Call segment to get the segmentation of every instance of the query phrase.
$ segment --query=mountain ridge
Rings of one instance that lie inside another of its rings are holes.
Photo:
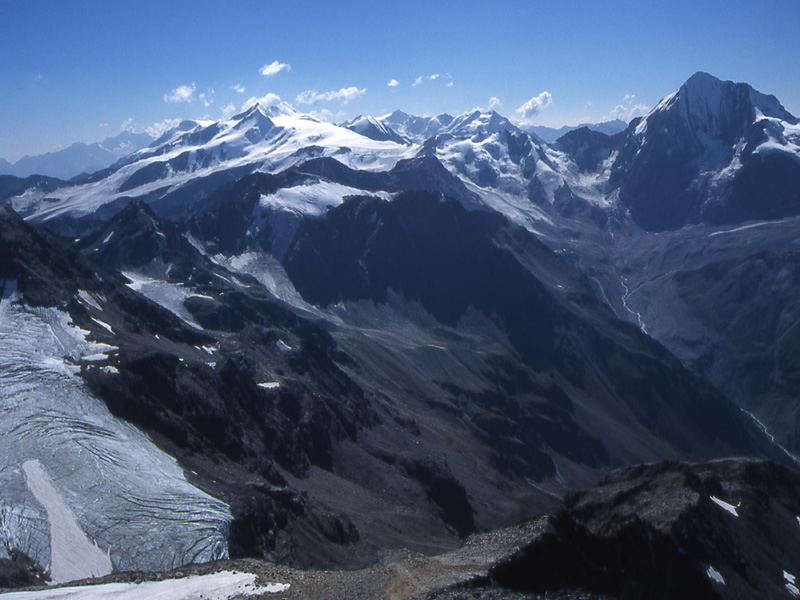
[[[127,155],[151,143],[154,138],[147,133],[136,133],[124,131],[117,135],[91,144],[77,142],[64,149],[33,156],[25,155],[13,163],[0,158],[0,175],[13,175],[21,178],[37,175],[53,177],[65,180],[84,174],[90,174],[107,167]]]

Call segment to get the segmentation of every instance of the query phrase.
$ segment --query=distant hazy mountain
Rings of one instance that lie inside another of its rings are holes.
[[[110,166],[120,158],[148,145],[154,140],[146,133],[123,132],[118,135],[93,144],[75,143],[65,149],[34,156],[24,156],[13,164],[4,159],[0,159],[0,173],[22,177],[27,177],[34,174],[67,179],[86,173],[91,173]]]
[[[563,126],[559,128],[554,128],[543,126],[532,126],[527,128],[526,131],[536,136],[544,142],[550,143],[556,140],[565,134],[583,127],[609,135],[613,135],[622,131],[627,127],[627,123],[619,118],[615,120],[597,123],[585,123],[574,126]]]

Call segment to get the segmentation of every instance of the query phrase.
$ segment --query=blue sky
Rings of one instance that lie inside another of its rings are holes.
[[[675,89],[695,71],[705,70],[721,78],[747,82],[763,92],[775,94],[793,114],[800,113],[800,0],[657,2],[615,0],[606,2],[513,0],[489,1],[246,1],[0,0],[0,156],[11,160],[64,147],[75,141],[93,142],[115,134],[124,126],[141,130],[168,119],[220,117],[226,107],[240,108],[250,98],[274,94],[303,110],[337,119],[362,114],[380,115],[398,108],[416,114],[454,113],[491,104],[508,117],[521,118],[517,109],[534,98],[526,115],[530,122],[552,126],[636,115]],[[275,64],[276,74],[261,75],[262,67]]]

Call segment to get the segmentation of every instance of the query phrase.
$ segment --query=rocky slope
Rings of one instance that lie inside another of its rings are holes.
[[[559,599],[697,598],[724,599],[754,598],[779,599],[798,597],[798,523],[800,480],[797,473],[766,461],[729,459],[705,463],[660,463],[613,471],[599,485],[571,495],[559,509],[526,523],[490,533],[470,536],[459,549],[435,557],[413,556],[357,571],[302,571],[251,560],[184,567],[178,571],[158,575],[126,574],[114,575],[66,589],[76,598],[92,598],[126,581],[130,592],[161,589],[165,595],[176,583],[214,600],[228,599],[225,588],[212,588],[210,579],[237,572],[243,580],[253,576],[254,589],[247,594],[273,597],[330,600],[342,598],[397,600],[415,598],[421,600]],[[60,590],[29,591],[8,598],[38,600]],[[205,590],[197,587],[204,579],[210,583]],[[269,592],[270,587],[280,590],[280,596]]]

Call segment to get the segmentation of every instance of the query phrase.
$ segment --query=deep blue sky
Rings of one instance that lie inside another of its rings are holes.
[[[696,71],[704,70],[724,79],[749,82],[763,92],[775,94],[791,112],[800,115],[800,0],[659,2],[616,0],[603,2],[511,0],[505,2],[471,1],[246,1],[0,0],[0,156],[8,159],[58,149],[76,141],[96,141],[119,132],[126,121],[139,130],[168,118],[218,118],[231,102],[239,109],[248,98],[272,93],[304,110],[328,110],[337,116],[378,115],[398,108],[418,114],[457,113],[499,99],[498,111],[509,116],[530,98],[549,91],[553,101],[531,120],[549,126],[634,114],[636,105],[652,106]],[[295,98],[305,90],[334,91],[353,86],[367,92],[344,105],[337,99],[299,106]],[[179,86],[193,86],[192,102],[168,103],[164,98]],[[258,70],[276,60],[292,67],[268,78]],[[440,77],[412,88],[415,78],[439,73]],[[233,85],[244,86],[245,93],[235,92]],[[395,87],[386,86],[392,78],[400,83]]]

